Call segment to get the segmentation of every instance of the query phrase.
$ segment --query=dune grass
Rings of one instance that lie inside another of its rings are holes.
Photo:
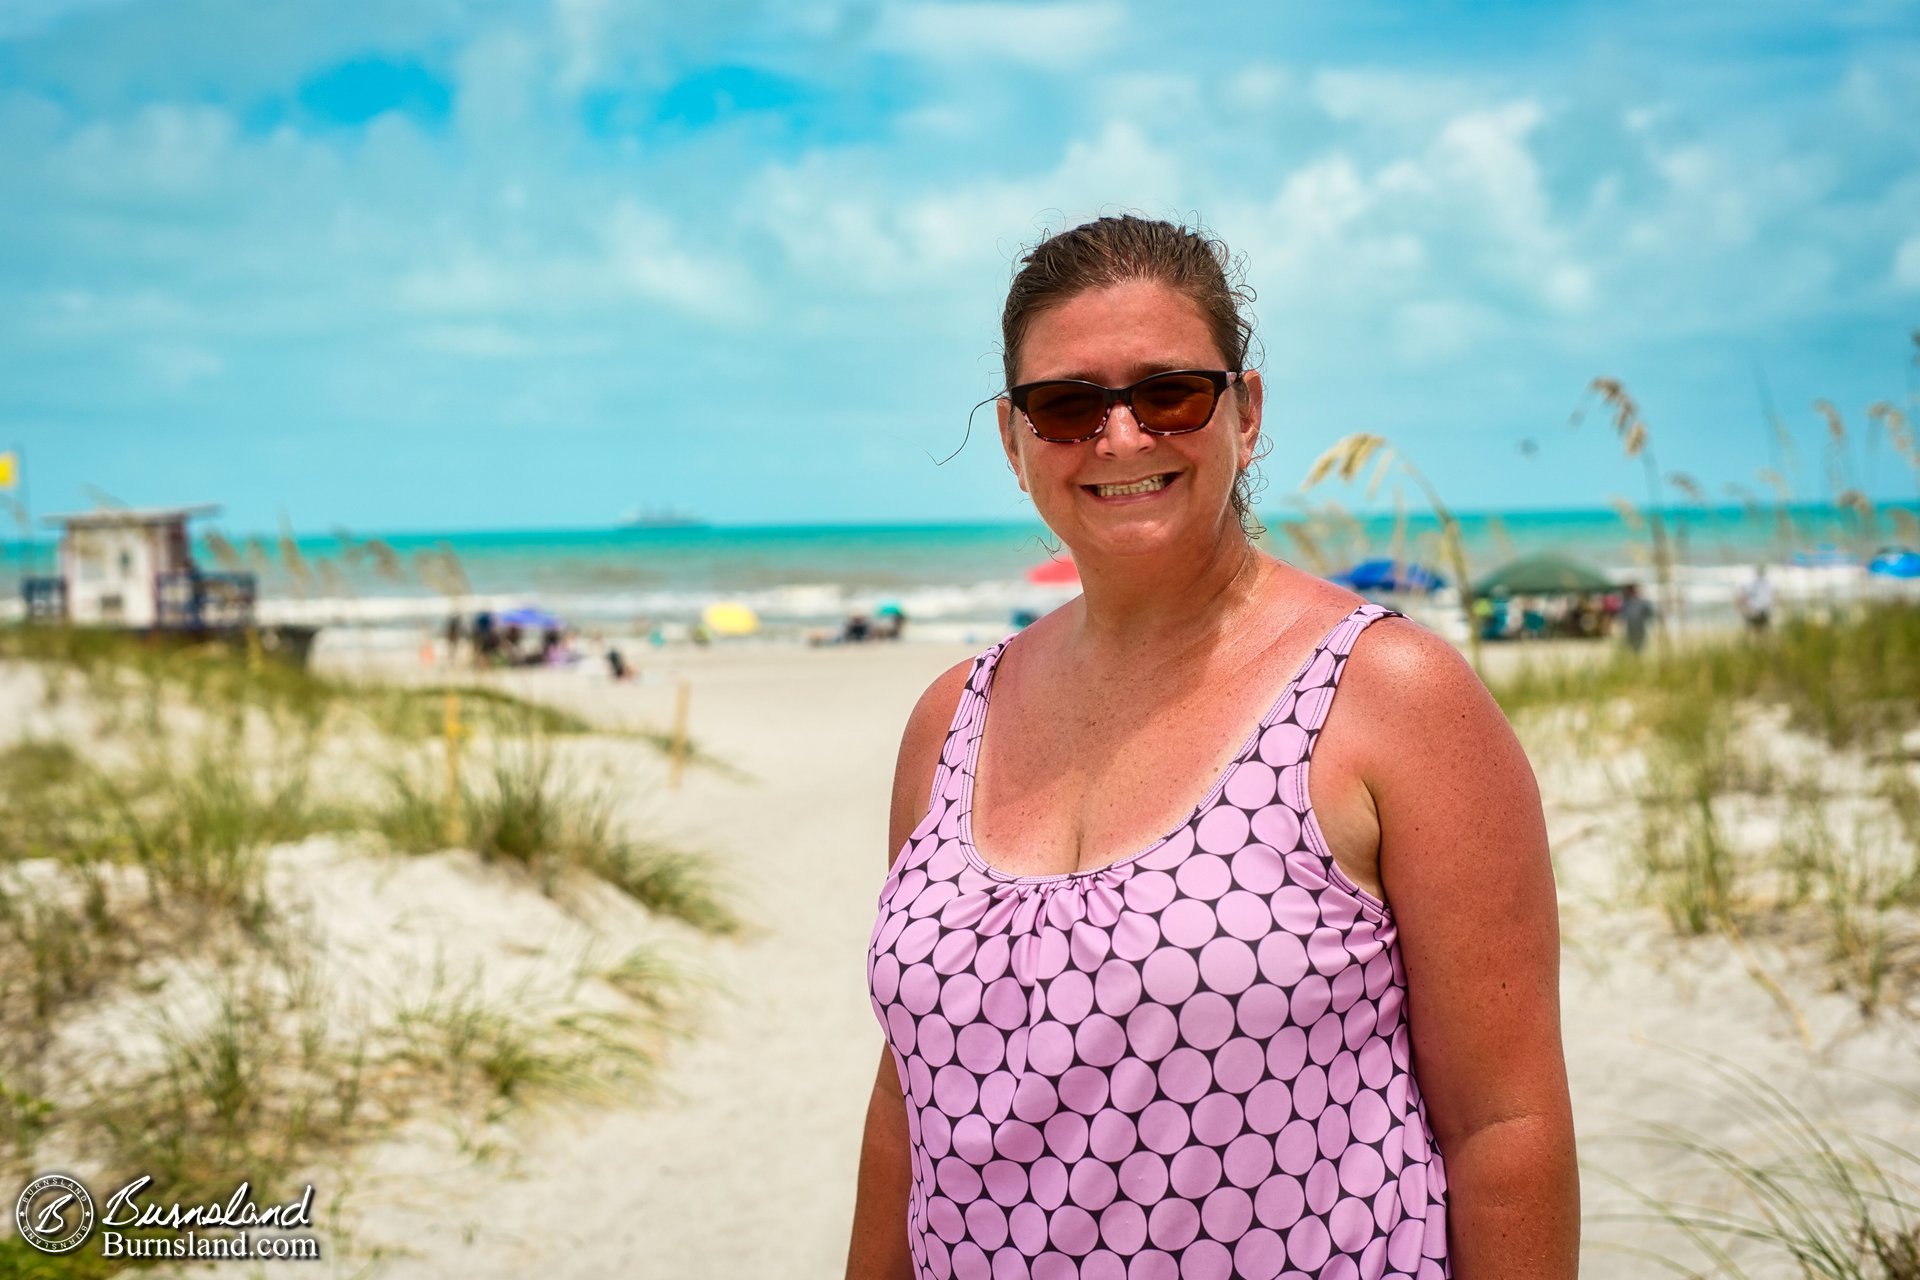
[[[1756,643],[1740,637],[1677,646],[1666,658],[1615,650],[1606,661],[1529,667],[1498,683],[1494,693],[1510,716],[1536,706],[1628,704],[1639,723],[1672,736],[1721,719],[1732,704],[1747,700],[1786,708],[1792,726],[1837,747],[1871,746],[1920,722],[1920,603],[1892,602],[1854,607],[1830,618],[1817,612],[1782,617],[1771,635]]]
[[[217,993],[212,1015],[198,1021],[162,1014],[160,1061],[131,1077],[97,1088],[79,1125],[113,1169],[149,1174],[156,1193],[186,1201],[230,1193],[238,1170],[252,1180],[263,1201],[287,1194],[286,1180],[316,1154],[363,1133],[369,1117],[363,1103],[367,1062],[357,1055],[334,1052],[325,1032],[323,1009],[310,995],[248,972],[233,975]]]
[[[0,747],[0,940],[0,1167],[24,1176],[45,1146],[87,1151],[108,1177],[146,1171],[168,1198],[230,1192],[239,1176],[265,1189],[423,1112],[476,1116],[484,1124],[550,1096],[601,1099],[645,1081],[666,1036],[678,1033],[691,983],[656,952],[637,950],[593,980],[604,983],[596,1000],[555,1004],[438,985],[382,1020],[336,1004],[304,933],[274,900],[267,871],[272,848],[321,832],[382,832],[396,855],[447,848],[450,821],[456,842],[552,891],[569,881],[604,880],[653,912],[719,935],[741,927],[710,859],[633,833],[616,816],[615,794],[588,786],[558,744],[579,735],[613,736],[571,713],[483,685],[387,686],[339,680],[221,650],[151,650],[118,636],[27,628],[0,630],[0,656],[34,663],[62,720],[78,715],[97,736],[84,748],[62,738],[25,738]],[[48,1053],[68,1017],[109,996],[160,1014],[157,1057],[127,1074],[101,1062],[99,1079],[51,1078]],[[12,1239],[0,1244],[0,1274],[105,1275],[92,1251],[46,1260]],[[185,958],[216,984],[213,1009],[176,1008],[178,988],[154,974]],[[458,693],[465,763],[456,800],[448,803],[442,737],[447,693]]]
[[[459,694],[462,716],[470,727],[487,731],[559,734],[611,734],[572,712],[473,681],[411,685],[338,678],[268,657],[255,657],[222,644],[191,646],[156,644],[135,636],[96,629],[43,626],[0,626],[0,658],[34,662],[49,674],[49,697],[87,696],[122,727],[138,716],[149,730],[160,731],[156,718],[168,698],[226,718],[240,712],[261,716],[274,726],[336,731],[362,723],[398,741],[430,739],[441,734],[445,694]]]
[[[394,1026],[398,1057],[443,1084],[457,1102],[477,1101],[491,1120],[534,1093],[599,1102],[613,1096],[656,1064],[659,1043],[634,1033],[644,1021],[651,1030],[670,1030],[668,1024],[648,1020],[628,1011],[576,1008],[556,1011],[518,990],[488,997],[476,976],[459,985],[451,982],[444,969],[436,969],[426,993],[399,1010]],[[663,987],[653,987],[646,1005],[658,1011]]]
[[[632,835],[616,817],[616,795],[606,787],[594,788],[562,770],[553,743],[536,735],[494,742],[486,757],[462,769],[456,795],[452,793],[433,759],[385,769],[386,800],[373,814],[373,827],[401,851],[428,852],[448,847],[456,838],[485,858],[525,869],[546,892],[553,893],[567,874],[584,872],[614,886],[657,914],[675,917],[709,934],[735,934],[743,923],[726,903],[729,892],[710,857]]]
[[[473,683],[458,683],[415,686],[389,686],[360,694],[364,704],[389,735],[397,739],[431,739],[441,735],[444,727],[444,705],[447,694],[457,695],[461,721],[470,731],[506,734],[533,734],[552,735],[597,734],[616,736],[569,711],[544,703],[522,698],[505,691]]]
[[[1785,618],[1772,636],[1675,645],[1663,654],[1617,653],[1607,661],[1526,669],[1493,689],[1509,715],[1571,710],[1585,751],[1600,747],[1637,752],[1643,765],[1621,789],[1635,816],[1628,882],[1682,936],[1723,935],[1744,949],[1744,938],[1761,935],[1808,946],[1824,961],[1832,985],[1854,997],[1864,1015],[1909,1000],[1920,977],[1920,781],[1909,736],[1920,723],[1920,606],[1898,603]],[[1771,814],[1774,835],[1759,845],[1731,819],[1739,812]]]
[[[1724,1141],[1675,1124],[1645,1125],[1620,1140],[1656,1149],[1676,1161],[1692,1194],[1683,1200],[1625,1182],[1589,1158],[1587,1170],[1624,1192],[1636,1208],[1595,1215],[1599,1224],[1671,1228],[1695,1248],[1694,1257],[1680,1257],[1611,1240],[1607,1245],[1636,1255],[1649,1267],[1689,1277],[1751,1277],[1795,1275],[1811,1280],[1920,1280],[1920,1156],[1884,1136],[1852,1132],[1798,1104],[1761,1073],[1713,1056],[1695,1055],[1716,1082],[1719,1103],[1729,1102],[1753,1132],[1739,1141]]]

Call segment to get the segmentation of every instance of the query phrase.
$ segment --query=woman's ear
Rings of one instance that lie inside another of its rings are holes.
[[[1012,421],[1012,407],[1009,398],[1001,397],[996,402],[996,417],[1002,444],[1010,469],[1015,475],[1023,492],[1030,493]]]
[[[1239,469],[1243,471],[1252,464],[1262,428],[1264,407],[1264,385],[1258,370],[1248,370],[1237,381],[1244,390],[1236,390],[1240,413],[1238,436],[1239,450]]]

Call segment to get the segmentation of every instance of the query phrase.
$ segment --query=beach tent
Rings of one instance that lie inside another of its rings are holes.
[[[495,621],[496,626],[517,625],[525,628],[548,629],[560,629],[565,625],[558,616],[536,607],[526,606],[508,611],[496,616]]]
[[[1546,552],[1520,558],[1485,576],[1473,585],[1473,596],[1479,597],[1501,592],[1511,595],[1564,595],[1606,592],[1614,589],[1614,583],[1604,573],[1562,553]]]
[[[1071,585],[1080,582],[1077,568],[1070,559],[1050,559],[1026,571],[1026,581],[1033,584],[1048,585]]]
[[[1906,579],[1920,578],[1920,553],[1895,547],[1882,550],[1867,564],[1868,572],[1895,578]]]
[[[706,626],[716,633],[723,635],[749,635],[758,628],[759,620],[753,610],[745,604],[737,602],[717,602],[706,607],[701,618]]]
[[[1365,561],[1330,579],[1358,591],[1414,591],[1431,592],[1447,585],[1444,576],[1426,566],[1380,558]]]

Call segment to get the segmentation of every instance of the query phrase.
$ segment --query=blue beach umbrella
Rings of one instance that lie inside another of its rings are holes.
[[[1330,579],[1358,591],[1434,591],[1446,585],[1446,580],[1441,574],[1423,565],[1404,562],[1397,564],[1391,559],[1380,558],[1365,561]]]
[[[1882,550],[1867,564],[1868,572],[1894,578],[1907,579],[1920,578],[1920,552],[1895,547]]]
[[[562,620],[556,615],[536,607],[525,606],[499,614],[496,620],[498,625],[518,625],[522,627],[545,629],[556,629],[563,626]]]

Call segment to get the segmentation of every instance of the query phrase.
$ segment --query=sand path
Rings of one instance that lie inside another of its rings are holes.
[[[417,1131],[379,1150],[352,1203],[367,1237],[407,1249],[381,1275],[839,1277],[843,1268],[864,1109],[880,1039],[864,985],[863,955],[883,868],[888,790],[900,731],[917,695],[937,672],[981,645],[920,644],[844,650],[738,647],[648,655],[637,687],[561,673],[515,674],[510,682],[616,722],[666,723],[678,675],[692,682],[692,730],[705,747],[756,776],[749,785],[696,769],[671,793],[658,760],[632,768],[632,787],[654,819],[707,844],[741,880],[743,910],[767,930],[749,942],[699,941],[697,955],[734,998],[713,1005],[703,1035],[677,1048],[651,1104],[521,1117],[496,1157],[477,1162],[443,1135]],[[1917,1129],[1913,1102],[1881,1082],[1920,1090],[1920,1037],[1912,1020],[1892,1015],[1866,1025],[1804,954],[1756,944],[1753,954],[1789,996],[1815,1043],[1809,1052],[1794,1021],[1723,943],[1680,944],[1652,914],[1614,907],[1586,888],[1619,853],[1625,822],[1608,809],[1591,759],[1535,758],[1563,876],[1564,1020],[1583,1158],[1648,1190],[1688,1191],[1699,1184],[1667,1154],[1615,1140],[1638,1121],[1671,1121],[1737,1144],[1748,1139],[1752,1108],[1700,1092],[1701,1071],[1670,1049],[1703,1049],[1764,1072],[1799,1099],[1834,1108],[1860,1129],[1902,1141]],[[1590,1222],[1584,1276],[1648,1275],[1647,1262],[1615,1247],[1626,1242],[1666,1247],[1657,1231]],[[1599,1176],[1588,1177],[1589,1208],[1620,1199]]]
[[[678,1046],[660,1078],[663,1093],[651,1106],[579,1112],[549,1111],[514,1124],[516,1151],[476,1166],[443,1139],[421,1131],[383,1149],[354,1197],[368,1234],[418,1255],[394,1260],[380,1274],[395,1276],[838,1276],[844,1265],[866,1096],[882,1041],[865,989],[864,954],[884,867],[888,795],[900,731],[915,700],[934,674],[973,651],[968,646],[914,645],[798,652],[788,649],[682,652],[645,662],[637,687],[539,672],[512,681],[611,721],[667,723],[672,707],[671,678],[684,673],[692,684],[691,727],[704,747],[757,778],[748,784],[692,768],[677,793],[666,791],[664,766],[642,766],[631,784],[652,794],[645,809],[711,848],[740,879],[740,910],[766,928],[755,940],[700,942],[701,966],[734,995],[711,1006],[703,1034]]]

